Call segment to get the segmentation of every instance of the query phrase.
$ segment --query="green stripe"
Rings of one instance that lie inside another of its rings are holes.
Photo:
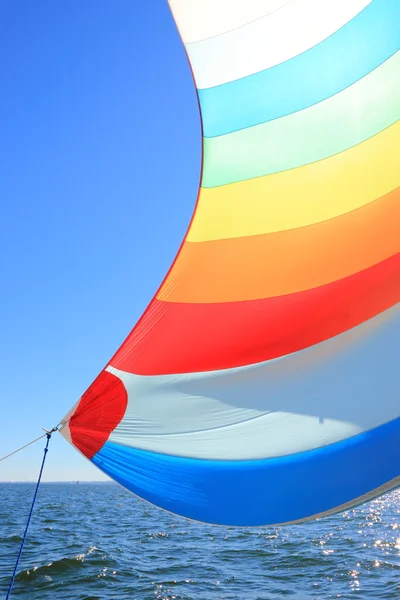
[[[294,168],[320,160],[341,152],[364,141],[397,121],[400,117],[400,50],[379,67],[362,79],[342,92],[320,103],[299,112],[243,130],[214,138],[204,138],[204,162],[202,187],[214,187],[270,174]]]

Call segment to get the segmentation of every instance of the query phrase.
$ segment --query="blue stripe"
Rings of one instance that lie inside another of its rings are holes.
[[[146,500],[169,511],[195,520],[218,524],[248,526],[263,525],[296,521],[330,510],[372,491],[400,475],[399,451],[400,447],[400,418],[379,427],[346,440],[322,448],[285,457],[250,461],[211,461],[176,457],[148,452],[109,442],[92,459],[97,466],[125,487]]]
[[[266,70],[229,83],[199,91],[205,137],[213,137],[249,127],[296,112],[324,100],[351,85],[379,66],[400,48],[400,0],[374,0],[353,19],[330,37],[307,51],[285,62]]]

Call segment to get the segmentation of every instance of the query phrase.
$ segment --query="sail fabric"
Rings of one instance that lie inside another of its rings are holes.
[[[63,421],[62,434],[99,468],[137,495],[165,509],[195,520],[228,525],[258,525],[298,522],[351,507],[399,485],[400,418],[397,364],[400,328],[400,2],[392,0],[168,0],[191,66],[198,95],[203,131],[203,164],[200,188],[191,224],[172,267],[144,314],[108,364]]]

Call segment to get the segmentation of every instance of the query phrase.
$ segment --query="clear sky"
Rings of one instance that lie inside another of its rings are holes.
[[[154,294],[171,263],[185,233],[195,203],[200,167],[200,129],[197,102],[186,56],[165,0],[40,0],[3,0],[0,4],[0,117],[2,125],[0,140],[1,178],[0,264],[1,280],[0,313],[1,415],[0,457],[41,434],[41,427],[54,427],[83,393],[132,328]],[[106,478],[58,434],[51,440],[44,480],[98,480]],[[0,480],[34,480],[38,473],[45,441],[39,443],[0,464]]]

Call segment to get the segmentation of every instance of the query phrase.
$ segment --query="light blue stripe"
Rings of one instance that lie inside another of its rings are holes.
[[[229,83],[199,91],[205,137],[214,137],[249,127],[296,112],[328,98],[356,82],[384,62],[400,48],[400,0],[374,0],[370,4],[345,26],[324,41],[292,59],[266,70]]]
[[[400,418],[384,425],[341,442],[315,450],[273,459],[249,461],[216,461],[174,457],[135,449],[108,441],[92,460],[97,466],[121,484],[139,496],[162,508],[195,520],[218,524],[250,526],[289,522],[306,518],[338,507],[374,490],[400,475],[399,451],[400,447]]]

